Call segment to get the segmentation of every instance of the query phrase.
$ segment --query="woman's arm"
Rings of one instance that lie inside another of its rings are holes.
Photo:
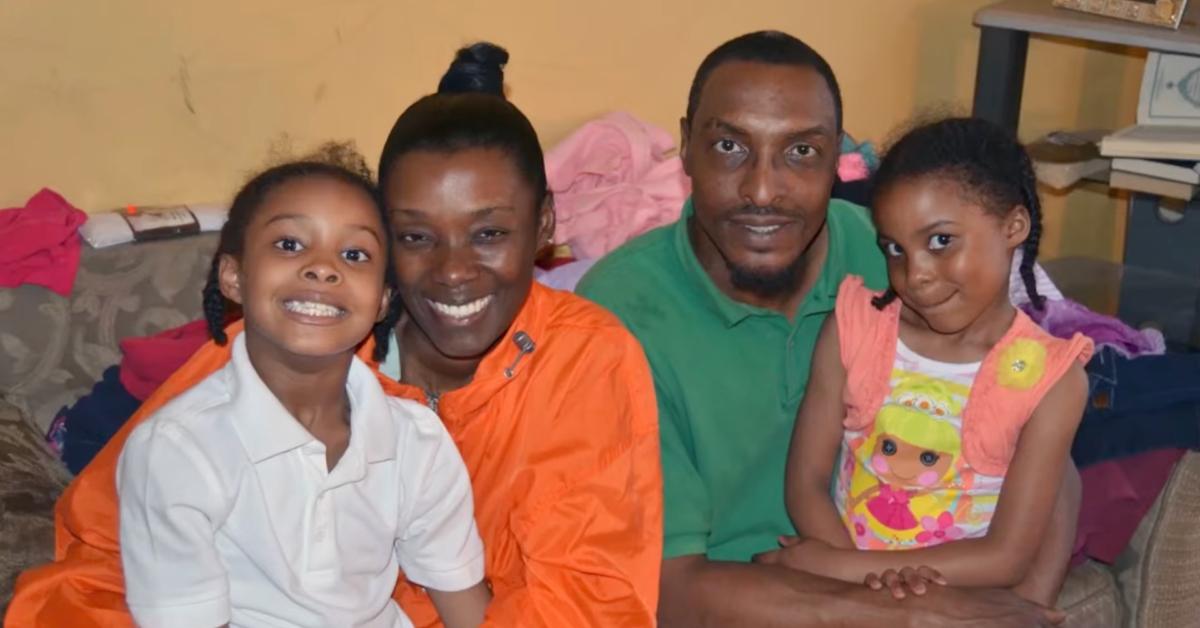
[[[832,547],[850,549],[855,547],[830,497],[830,484],[832,473],[837,463],[843,435],[842,420],[845,414],[843,391],[846,384],[846,375],[841,360],[836,319],[830,315],[825,320],[815,345],[807,388],[798,412],[788,455],[785,480],[785,499],[788,513],[800,536],[819,540]]]
[[[1081,365],[1076,364],[1051,389],[1022,431],[987,535],[981,538],[956,541],[932,547],[902,552],[861,552],[840,550],[809,541],[783,551],[782,561],[791,567],[851,582],[861,582],[868,574],[915,565],[928,566],[940,572],[950,585],[965,586],[1014,587],[1024,580],[1040,548],[1059,494],[1073,436],[1081,418],[1087,390],[1086,375]]]

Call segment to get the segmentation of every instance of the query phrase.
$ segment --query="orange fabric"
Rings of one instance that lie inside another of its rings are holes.
[[[987,475],[1004,476],[1015,451],[1021,430],[1043,398],[1074,363],[1087,363],[1093,352],[1093,342],[1078,332],[1069,340],[1056,338],[1036,325],[1026,314],[1017,309],[1014,321],[1007,332],[985,357],[973,384],[963,413],[962,436],[963,456],[972,467]],[[835,309],[841,357],[846,373],[846,381],[856,383],[843,391],[847,414],[843,424],[848,430],[864,430],[870,427],[888,394],[898,338],[901,302],[897,299],[880,311],[870,303],[875,294],[867,288],[859,276],[847,276],[840,286]],[[1019,341],[1032,341],[1045,348],[1044,369],[1038,378],[1027,387],[1010,387],[1001,383],[997,375],[1000,369],[1013,367],[1003,363],[1006,350]]]
[[[472,384],[442,396],[438,410],[462,454],[473,482],[477,523],[486,548],[486,575],[494,591],[485,626],[654,626],[662,539],[662,501],[656,407],[651,376],[640,346],[615,318],[581,298],[535,285],[511,330],[482,362]],[[224,365],[230,351],[208,343],[161,387],[70,486],[56,506],[57,562],[30,570],[20,576],[5,626],[86,627],[132,626],[125,608],[117,540],[115,466],[127,433],[160,405]],[[428,596],[401,577],[395,597],[417,627],[441,625]],[[519,352],[509,338],[522,330],[537,344],[533,353],[520,359],[511,378],[504,374]],[[388,394],[424,401],[423,392],[379,375]],[[359,354],[369,356],[369,342]]]

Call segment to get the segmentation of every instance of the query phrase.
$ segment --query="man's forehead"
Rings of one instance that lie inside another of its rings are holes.
[[[824,78],[810,66],[738,61],[731,61],[715,68],[703,85],[692,128],[712,128],[717,125],[745,126],[794,133],[824,125],[829,133],[834,133],[836,125],[836,108],[832,94]]]

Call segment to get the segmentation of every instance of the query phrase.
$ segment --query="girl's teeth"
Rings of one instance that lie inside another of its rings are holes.
[[[285,301],[284,305],[287,310],[296,313],[307,316],[320,317],[335,317],[339,316],[344,312],[339,308],[325,304],[312,302],[298,301]]]
[[[490,303],[492,296],[488,296],[462,305],[450,305],[428,300],[432,308],[439,313],[450,317],[462,319],[473,315],[479,312]]]
[[[761,226],[751,226],[747,225],[747,229],[754,233],[758,234],[763,235],[769,234],[774,232],[781,228],[781,225]]]

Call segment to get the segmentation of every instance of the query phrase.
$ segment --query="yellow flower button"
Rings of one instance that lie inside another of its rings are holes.
[[[997,366],[997,379],[1002,386],[1018,390],[1025,390],[1031,388],[1039,382],[1045,370],[1046,349],[1041,343],[1027,339],[1017,339],[1004,349]]]

